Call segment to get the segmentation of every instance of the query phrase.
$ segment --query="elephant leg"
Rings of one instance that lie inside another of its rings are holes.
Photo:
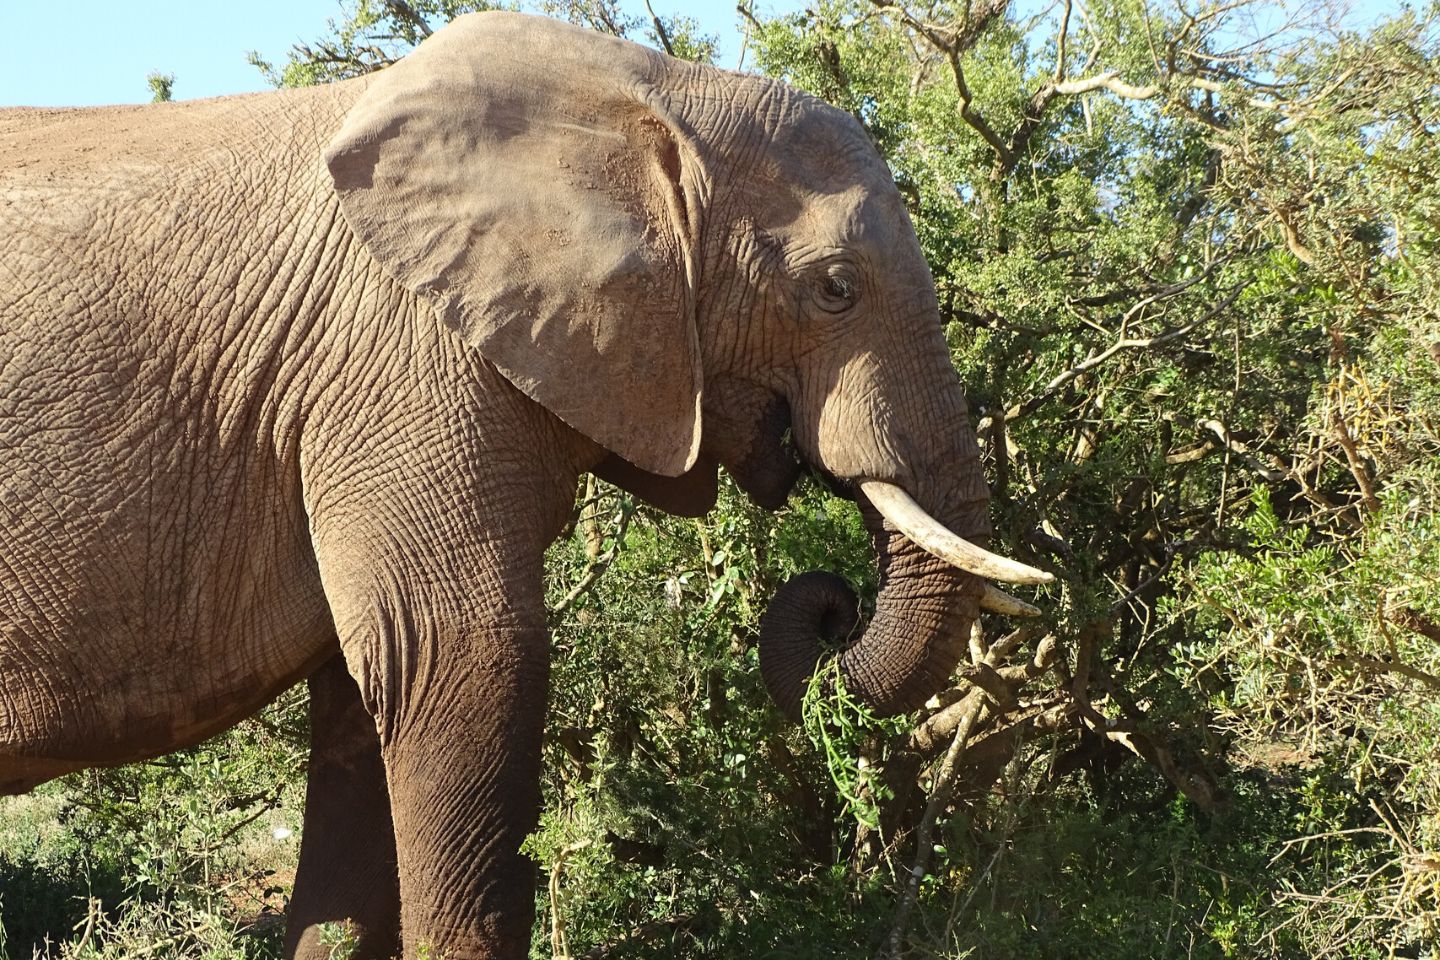
[[[445,408],[408,410],[403,404],[457,388],[437,382],[422,388],[394,387],[395,404],[367,423],[363,445],[317,444],[306,487],[316,559],[345,663],[378,734],[389,795],[397,856],[403,953],[407,960],[526,960],[533,921],[536,866],[519,849],[539,817],[542,732],[547,703],[550,656],[543,588],[544,548],[562,528],[574,500],[576,478],[568,433],[552,434],[558,424],[507,385],[497,385],[492,398],[470,398],[472,417]],[[446,336],[435,350],[461,349]],[[471,370],[469,354],[456,361]],[[514,447],[500,443],[514,433]]]
[[[548,639],[543,629],[441,630],[441,646],[455,652],[439,659],[445,673],[431,676],[414,705],[415,714],[397,724],[382,748],[390,788],[399,864],[404,954],[407,958],[429,955],[455,960],[521,960],[528,956],[533,921],[535,866],[519,849],[536,824],[540,808],[541,741],[548,686]]]
[[[338,653],[310,676],[311,745],[300,861],[288,918],[284,956],[298,960],[328,960],[342,942],[353,945],[354,960],[386,960],[399,954],[399,891],[390,803],[374,720],[364,708],[356,684],[347,671],[342,657]]]
[[[534,908],[534,865],[519,849],[537,822],[540,805],[541,737],[547,698],[549,659],[547,630],[515,608],[483,610],[476,601],[490,592],[474,578],[449,572],[438,559],[422,566],[406,561],[397,576],[343,573],[333,565],[331,597],[345,660],[377,729],[390,799],[399,877],[403,955],[409,960],[427,956],[458,960],[524,960],[528,955]]]

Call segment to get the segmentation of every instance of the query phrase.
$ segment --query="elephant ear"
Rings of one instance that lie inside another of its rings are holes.
[[[541,18],[489,13],[460,18],[370,81],[324,154],[346,219],[377,262],[425,301],[519,389],[601,445],[647,471],[672,477],[688,471],[698,455],[702,380],[694,302],[697,160],[690,141],[659,92],[658,80],[676,67],[642,47]]]

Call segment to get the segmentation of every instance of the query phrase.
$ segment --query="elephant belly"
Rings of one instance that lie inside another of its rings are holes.
[[[89,475],[83,465],[65,471],[52,460],[43,472],[16,461],[0,483],[0,578],[0,792],[14,792],[72,770],[144,759],[200,741],[250,714],[307,673],[334,649],[333,629],[309,543],[303,506],[289,502],[273,488],[277,467],[169,481],[187,474],[184,455],[177,457],[169,474],[130,470],[120,456],[102,458],[104,477]]]
[[[307,612],[295,610],[289,624],[281,626],[274,617],[256,616],[251,622],[264,625],[264,636],[247,635],[246,630],[216,626],[206,636],[152,635],[139,644],[128,634],[101,635],[92,631],[21,633],[8,623],[0,634],[0,794],[22,792],[38,783],[75,770],[147,759],[205,740],[255,712],[334,653],[333,628],[323,604]]]

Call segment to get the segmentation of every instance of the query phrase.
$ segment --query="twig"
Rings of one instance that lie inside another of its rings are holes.
[[[586,567],[580,579],[575,585],[551,610],[551,617],[557,617],[595,584],[617,557],[622,548],[625,536],[632,514],[631,509],[623,509],[610,548],[600,555],[588,560]]]
[[[953,795],[955,778],[973,726],[982,708],[983,700],[976,697],[971,708],[962,719],[937,773],[931,795],[916,833],[914,860],[908,872],[890,932],[876,960],[899,960],[910,916],[918,897],[921,882],[928,872],[934,825],[941,811],[947,807]]]
[[[1096,295],[1066,299],[1066,306],[1099,307],[1112,306],[1132,296],[1140,295],[1142,299],[1137,304],[1148,304],[1174,295],[1185,290],[1212,274],[1215,268],[1223,264],[1218,260],[1195,276],[1166,285],[1137,289],[1119,289]]]
[[[1168,749],[1160,745],[1147,735],[1136,729],[1111,729],[1104,725],[1094,723],[1088,716],[1085,720],[1092,731],[1124,747],[1156,769],[1174,786],[1206,812],[1212,812],[1218,807],[1217,799],[1209,783],[1181,769]]]
[[[659,17],[654,10],[650,0],[645,0],[645,6],[650,15],[656,33],[666,53],[672,57],[676,56],[667,30]]]
[[[281,794],[277,791],[261,798],[262,804],[259,808],[233,825],[220,836],[207,845],[207,852],[215,852],[219,850],[238,832],[256,821],[262,816],[278,807]]]
[[[1176,418],[1175,422],[1197,429],[1208,431],[1220,441],[1221,447],[1217,448],[1207,441],[1196,447],[1166,456],[1167,466],[1197,460],[1218,448],[1238,456],[1249,468],[1269,483],[1276,484],[1288,479],[1299,487],[1301,495],[1326,513],[1333,515],[1348,526],[1358,529],[1363,525],[1348,506],[1337,504],[1311,484],[1304,475],[1305,464],[1289,464],[1274,454],[1254,449],[1235,436],[1223,422],[1208,418],[1189,423]]]
[[[960,60],[960,53],[952,48],[945,51],[956,87],[962,119],[973,129],[995,150],[999,162],[1008,167],[1013,165],[1013,157],[1007,144],[975,108],[973,102],[973,95],[968,86]]]

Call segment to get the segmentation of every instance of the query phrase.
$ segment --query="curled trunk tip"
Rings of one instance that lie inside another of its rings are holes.
[[[811,571],[793,577],[780,587],[761,619],[759,653],[762,678],[772,698],[785,715],[794,721],[800,721],[803,697],[815,669],[826,655],[847,646],[854,638],[859,626],[858,598],[843,579],[829,572]]]

